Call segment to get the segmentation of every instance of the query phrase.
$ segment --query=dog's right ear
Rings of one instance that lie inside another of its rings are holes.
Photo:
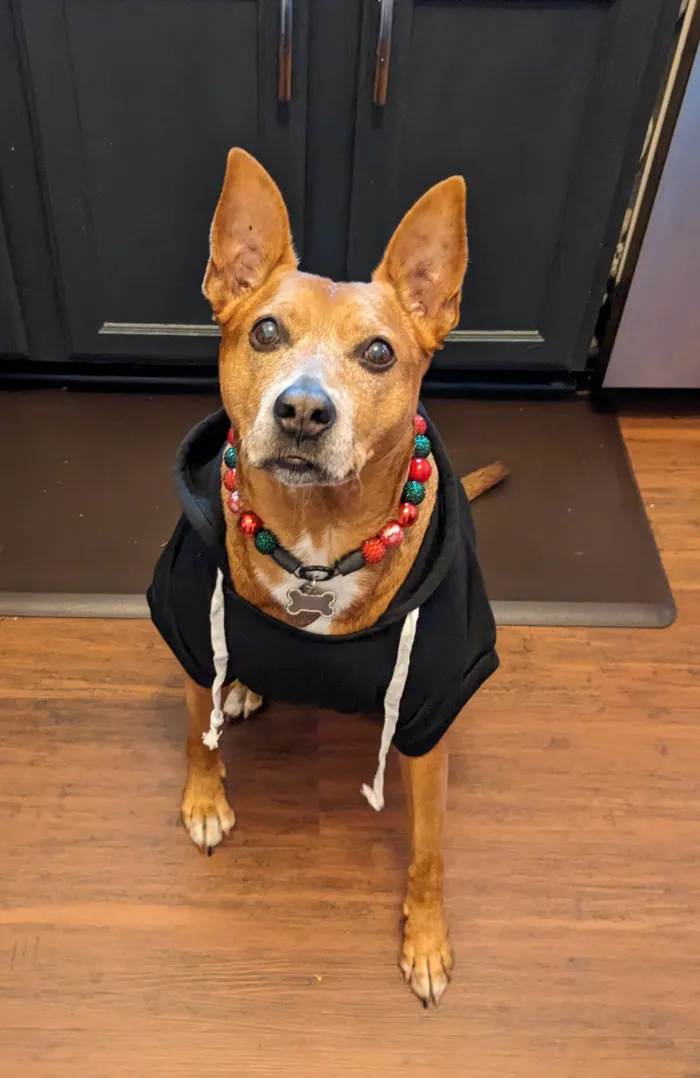
[[[465,214],[466,208],[466,186],[462,176],[453,176],[437,184],[426,192],[405,215],[390,241],[383,258],[373,275],[373,280],[388,283],[393,287],[401,304],[416,326],[427,352],[431,353],[442,344],[445,336],[458,324],[462,284],[467,267],[468,251]]]
[[[250,154],[238,147],[229,152],[224,183],[212,224],[210,239],[210,257],[203,283],[203,292],[210,302],[216,319],[221,323],[226,322],[241,299],[258,289],[275,269],[281,266],[295,267],[297,262],[293,247],[288,215],[281,193],[268,173]]]

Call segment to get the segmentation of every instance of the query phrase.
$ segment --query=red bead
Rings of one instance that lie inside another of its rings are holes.
[[[424,435],[427,429],[427,425],[426,421],[422,416],[417,414],[414,418],[414,425],[415,433],[419,435]]]
[[[230,495],[227,502],[228,509],[234,514],[238,514],[241,508],[240,503],[240,496],[238,492],[234,491]]]
[[[227,434],[227,440],[230,445],[235,445],[236,439],[235,433],[231,427]]]
[[[404,537],[404,531],[401,525],[396,521],[391,521],[384,526],[378,534],[378,538],[386,547],[391,548],[400,545]]]
[[[386,552],[386,548],[383,542],[377,537],[366,540],[362,545],[361,550],[364,556],[365,560],[368,564],[375,564],[382,560]]]
[[[223,482],[227,490],[231,491],[235,491],[237,486],[236,479],[236,469],[229,469],[224,473]]]
[[[432,468],[428,460],[420,457],[411,458],[409,469],[409,479],[424,483],[429,479],[432,472]]]
[[[418,508],[412,504],[407,502],[401,504],[399,510],[398,521],[403,528],[409,527],[415,523],[418,517]]]
[[[259,531],[262,526],[262,522],[256,513],[248,511],[241,515],[239,522],[239,528],[243,534],[252,537]]]

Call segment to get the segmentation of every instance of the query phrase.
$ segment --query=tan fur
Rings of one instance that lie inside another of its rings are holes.
[[[435,186],[405,215],[370,283],[337,283],[297,271],[286,207],[274,182],[256,161],[242,150],[232,150],[211,231],[211,252],[203,287],[221,328],[220,383],[225,409],[240,439],[237,477],[242,506],[254,509],[287,549],[304,540],[323,550],[325,565],[354,549],[395,516],[412,453],[413,423],[421,381],[434,351],[458,321],[462,281],[467,263],[464,180],[455,176]],[[447,779],[447,752],[444,740],[422,759],[403,762],[413,822],[413,852],[405,910],[407,919],[401,965],[412,988],[424,1002],[440,1000],[452,963],[442,902],[442,835]],[[318,459],[336,485],[287,486],[279,482],[266,457],[275,436],[271,405],[276,393],[301,371],[319,373],[338,405],[338,423],[323,437]],[[210,753],[200,745],[211,705],[209,694],[187,679],[189,772],[181,811],[190,834],[201,848],[213,848],[234,822],[225,800],[218,752]],[[351,606],[334,617],[331,632],[348,634],[373,624],[391,602],[417,555],[435,504],[439,478],[434,467],[416,525],[406,531],[404,542],[380,563],[357,574],[362,585]],[[288,617],[271,592],[287,575],[238,531],[237,520],[225,508],[227,553],[233,582],[239,594],[269,614],[284,621]],[[397,358],[393,368],[377,373],[361,363],[363,343],[378,337],[389,341]],[[275,317],[285,332],[271,351],[256,349],[250,339],[251,328],[263,317]],[[471,499],[505,477],[504,466],[495,465],[467,478],[465,488]]]
[[[443,905],[444,866],[442,848],[448,784],[448,750],[444,737],[428,754],[418,758],[399,757],[412,825],[412,853],[408,876],[407,892],[403,910],[406,919],[400,964],[406,980],[421,1000],[438,1002],[446,989],[454,962]]]
[[[277,531],[287,546],[292,546],[305,534],[318,544],[328,537],[328,564],[358,546],[363,539],[375,534],[395,513],[405,475],[404,460],[407,452],[401,447],[394,451],[396,466],[392,468],[392,461],[380,461],[366,466],[363,472],[360,498],[359,483],[337,488],[313,488],[307,493],[282,487],[267,475],[257,473],[252,484],[242,474],[239,486],[243,504],[255,505],[256,511],[265,522],[283,520]],[[426,495],[417,523],[406,531],[405,542],[379,565],[368,567],[363,589],[353,607],[333,619],[331,633],[343,634],[353,632],[375,622],[388,606],[402,582],[422,543],[436,497],[438,482],[436,468],[426,488]],[[247,600],[271,615],[294,624],[271,594],[272,587],[289,576],[270,559],[258,554],[253,545],[236,527],[227,527],[226,542],[230,570],[238,592]],[[264,576],[267,586],[261,584],[255,569]],[[328,520],[336,522],[329,531]]]

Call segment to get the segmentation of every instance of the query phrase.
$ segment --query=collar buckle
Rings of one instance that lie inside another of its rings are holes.
[[[327,566],[317,565],[307,566],[301,565],[295,571],[294,575],[301,579],[311,582],[325,582],[333,578],[336,574],[335,568]]]

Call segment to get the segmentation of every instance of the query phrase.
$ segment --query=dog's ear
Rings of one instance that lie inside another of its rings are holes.
[[[373,274],[373,280],[389,283],[395,290],[401,304],[417,326],[426,349],[431,351],[440,345],[446,335],[458,323],[462,283],[466,271],[468,254],[466,224],[466,186],[463,177],[453,176],[430,188],[408,212],[400,223],[388,245],[382,261]]]
[[[248,152],[235,147],[229,152],[224,183],[212,224],[210,239],[210,257],[202,287],[218,321],[226,321],[240,299],[258,289],[274,269],[284,265],[293,268],[297,263],[293,247],[288,215],[281,193],[265,169]]]

